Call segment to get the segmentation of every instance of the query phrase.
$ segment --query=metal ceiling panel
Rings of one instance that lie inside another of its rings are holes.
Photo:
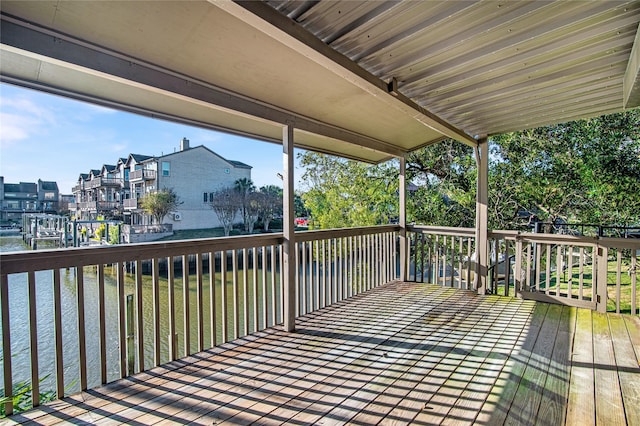
[[[84,1],[6,1],[1,1],[0,79],[127,110],[273,141],[280,139],[283,124],[294,124],[297,146],[374,162],[400,155],[448,136],[474,145],[476,137],[609,113],[640,105],[640,1],[356,1],[352,0],[239,2],[219,1],[138,1],[134,2]]]
[[[296,16],[292,13],[299,2],[273,0],[268,3],[297,22],[310,32],[375,76],[386,81],[396,78],[398,91],[419,105],[469,134],[481,135],[498,133],[617,111],[624,109],[622,86],[640,21],[640,1],[597,1],[593,2],[531,1],[506,2],[486,1],[371,2],[331,1],[306,6],[304,12]],[[637,94],[637,67],[627,78]],[[639,106],[639,100],[625,106]]]

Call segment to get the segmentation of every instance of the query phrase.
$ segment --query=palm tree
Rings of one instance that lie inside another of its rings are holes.
[[[248,197],[250,193],[255,192],[255,186],[252,180],[248,178],[240,178],[235,181],[234,185],[234,189],[239,193],[241,201],[241,209],[244,226],[246,232],[248,232],[251,227],[250,222],[251,220],[248,209]]]

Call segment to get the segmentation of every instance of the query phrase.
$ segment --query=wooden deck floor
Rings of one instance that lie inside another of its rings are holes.
[[[617,424],[640,425],[640,317],[605,315],[586,310],[493,296],[478,296],[469,292],[422,284],[393,283],[298,319],[296,334],[271,329],[130,378],[56,402],[11,418],[10,422],[150,425],[155,424],[347,424],[525,424],[558,425]]]

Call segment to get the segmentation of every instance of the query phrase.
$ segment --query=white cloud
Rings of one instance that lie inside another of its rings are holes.
[[[30,121],[27,117],[19,116],[14,114],[0,113],[0,131],[2,134],[2,142],[11,142],[26,139],[30,136],[28,132]]]
[[[120,154],[124,153],[127,150],[128,146],[127,144],[111,144],[110,147],[110,151],[113,152]]]
[[[186,136],[188,139],[192,139],[193,141],[197,141],[196,145],[220,142],[224,140],[222,133],[206,130],[198,129],[195,133],[193,138]]]
[[[0,140],[3,148],[12,145],[16,142],[30,138],[31,136],[46,133],[48,127],[55,125],[55,116],[53,112],[38,105],[27,97],[21,96],[10,98],[3,96],[0,99]]]

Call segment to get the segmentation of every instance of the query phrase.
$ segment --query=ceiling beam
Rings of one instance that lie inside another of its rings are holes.
[[[629,59],[623,81],[623,104],[624,108],[632,108],[640,106],[640,25],[639,25]]]
[[[387,154],[396,157],[404,155],[405,151],[386,142],[292,112],[224,89],[203,81],[128,56],[19,19],[2,13],[0,29],[0,48],[20,53],[45,62],[57,63],[84,73],[138,87],[144,87],[149,90],[169,96],[177,96],[183,99],[206,104],[234,113],[280,125],[291,123],[298,129]],[[41,82],[31,82],[18,76],[4,76],[6,82],[9,77],[12,83],[33,86],[40,84],[39,90],[43,89]],[[69,96],[74,93],[79,100],[83,94],[72,88],[51,88],[49,91]],[[112,107],[135,112],[135,106],[122,106],[114,99],[103,99],[102,104],[110,102]],[[190,119],[186,117],[174,117],[181,121]],[[232,133],[241,134],[237,129],[229,129]],[[162,117],[161,111],[154,114]]]
[[[295,21],[282,14],[264,2],[250,1],[241,1],[237,2],[208,0],[214,5],[276,40],[304,55],[337,75],[341,76],[374,96],[386,101],[389,107],[401,110],[410,115],[416,120],[448,137],[472,146],[476,146],[477,142],[473,137],[419,105],[407,97],[398,92],[391,93],[389,83],[382,80],[370,73],[348,58],[335,50],[320,40]]]

